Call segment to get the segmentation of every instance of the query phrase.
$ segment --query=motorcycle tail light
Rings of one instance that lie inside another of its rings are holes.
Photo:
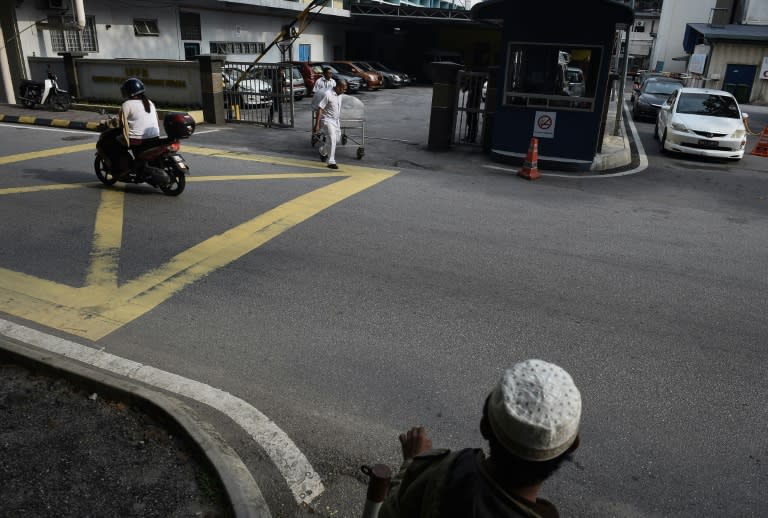
[[[177,152],[180,148],[180,143],[178,142],[172,142],[168,144],[167,149],[170,152]]]

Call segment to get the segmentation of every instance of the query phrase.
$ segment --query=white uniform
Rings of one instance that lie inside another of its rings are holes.
[[[336,93],[335,89],[328,89],[318,106],[323,110],[321,118],[321,128],[326,137],[324,144],[320,147],[320,154],[328,157],[327,163],[330,165],[336,163],[335,158],[335,151],[337,143],[341,135],[340,122],[342,96]]]
[[[335,88],[336,84],[335,80],[332,78],[326,80],[324,76],[317,79],[314,85],[313,90],[313,94],[318,92],[318,91],[331,89]]]
[[[128,99],[122,105],[121,110],[127,123],[129,140],[142,140],[159,137],[160,133],[158,119],[154,103],[149,100],[150,110],[149,114],[145,111],[144,105],[141,99]]]

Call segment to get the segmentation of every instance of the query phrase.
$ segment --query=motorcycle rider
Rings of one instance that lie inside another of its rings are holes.
[[[141,158],[141,154],[146,150],[160,145],[160,133],[157,113],[154,103],[146,96],[144,83],[138,78],[132,77],[123,82],[120,90],[125,101],[122,103],[119,116],[120,123],[123,130],[123,139],[130,148],[135,158],[135,168],[138,172],[143,170],[146,163]],[[166,185],[170,179],[165,171],[153,167],[151,172],[154,182],[160,185]]]

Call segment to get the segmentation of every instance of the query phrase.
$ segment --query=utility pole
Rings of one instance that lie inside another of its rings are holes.
[[[629,48],[631,29],[631,24],[629,24],[626,29],[626,42],[624,54],[624,59],[622,67],[622,71],[620,75],[619,82],[616,117],[613,135],[618,137],[621,133],[621,123],[624,106],[624,101],[623,97],[628,68]],[[634,14],[635,8],[635,0],[631,0],[631,7]]]

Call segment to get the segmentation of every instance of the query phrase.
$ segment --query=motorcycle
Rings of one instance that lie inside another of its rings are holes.
[[[126,147],[120,142],[123,130],[119,127],[108,129],[102,132],[96,145],[96,153],[94,163],[95,174],[103,184],[110,186],[119,181],[127,183],[145,183],[160,188],[163,193],[170,196],[177,196],[183,192],[186,182],[186,175],[190,174],[189,168],[184,159],[178,152],[181,146],[180,139],[190,138],[195,129],[195,120],[187,113],[169,113],[164,118],[163,124],[167,136],[158,138],[150,147],[144,147],[134,152],[135,156],[131,155]]]
[[[37,105],[49,106],[53,111],[67,111],[71,105],[71,98],[68,92],[59,88],[57,81],[57,76],[48,70],[47,75],[47,79],[43,82],[27,80],[22,80],[19,86],[19,100],[22,105],[27,108],[33,108]]]

